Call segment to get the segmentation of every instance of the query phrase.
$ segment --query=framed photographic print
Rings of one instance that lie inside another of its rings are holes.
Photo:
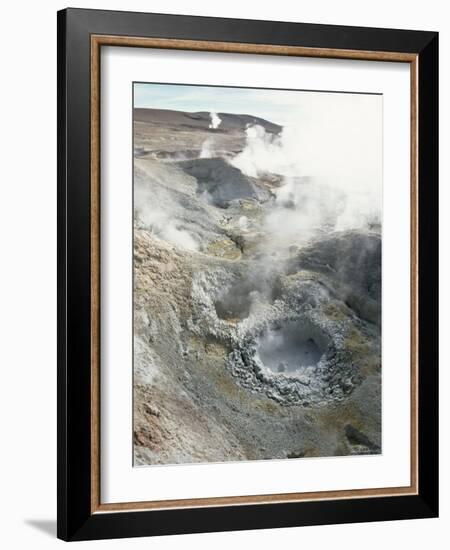
[[[430,32],[70,9],[58,12],[58,303],[58,537],[75,540],[433,517],[438,515],[437,205],[438,195],[438,35]]]

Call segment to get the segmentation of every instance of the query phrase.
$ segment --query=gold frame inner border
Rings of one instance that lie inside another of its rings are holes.
[[[414,495],[418,493],[418,249],[418,55],[409,53],[353,50],[275,45],[119,36],[111,35],[91,35],[90,72],[90,113],[91,117],[90,140],[91,161],[90,166],[90,215],[91,238],[90,242],[91,260],[90,272],[91,289],[91,513],[117,512],[124,511],[228,506],[341,499]],[[410,275],[411,279],[411,391],[411,435],[410,486],[382,488],[258,495],[112,503],[101,503],[100,494],[100,302],[100,105],[100,51],[102,46],[132,47],[215,52],[362,60],[410,63],[411,129],[410,158],[411,167],[410,218],[411,237],[410,241],[411,253]]]

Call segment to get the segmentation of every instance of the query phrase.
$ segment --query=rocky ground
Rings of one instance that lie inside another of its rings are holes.
[[[283,191],[286,181],[281,174],[262,172],[252,177],[239,169],[233,159],[246,147],[246,127],[256,124],[275,139],[282,127],[248,115],[220,115],[220,126],[214,127],[210,114],[144,109],[136,109],[134,138],[135,208],[134,253],[134,457],[136,465],[368,454],[381,453],[381,237],[378,225],[336,231],[332,207],[318,205],[324,210],[317,227],[300,238],[292,231],[282,231],[290,219],[302,219],[293,199]],[[313,182],[305,177],[293,180],[303,197],[318,194]]]

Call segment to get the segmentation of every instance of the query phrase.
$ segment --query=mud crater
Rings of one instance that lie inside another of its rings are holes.
[[[261,362],[268,371],[277,374],[283,373],[287,375],[303,374],[305,370],[309,370],[317,366],[327,350],[329,342],[312,324],[304,321],[291,321],[275,327],[266,329],[258,338],[257,349],[257,354]]]
[[[339,383],[333,392],[328,391],[330,387],[329,378],[336,370],[336,349],[330,336],[323,331],[309,316],[300,316],[294,319],[280,319],[264,325],[257,330],[249,332],[237,342],[229,356],[228,366],[241,385],[253,392],[263,393],[283,405],[298,405],[306,407],[317,405],[326,405],[330,400],[335,401],[345,397]]]

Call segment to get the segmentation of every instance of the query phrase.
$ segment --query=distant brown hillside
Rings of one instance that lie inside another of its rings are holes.
[[[134,108],[134,121],[140,122],[156,124],[168,126],[180,126],[207,130],[211,121],[209,112],[196,112],[192,113],[180,111],[160,109]],[[281,126],[261,118],[249,115],[243,114],[217,113],[221,121],[219,128],[215,132],[234,130],[244,130],[250,124],[257,124],[263,126],[268,133],[278,134],[282,129]]]

